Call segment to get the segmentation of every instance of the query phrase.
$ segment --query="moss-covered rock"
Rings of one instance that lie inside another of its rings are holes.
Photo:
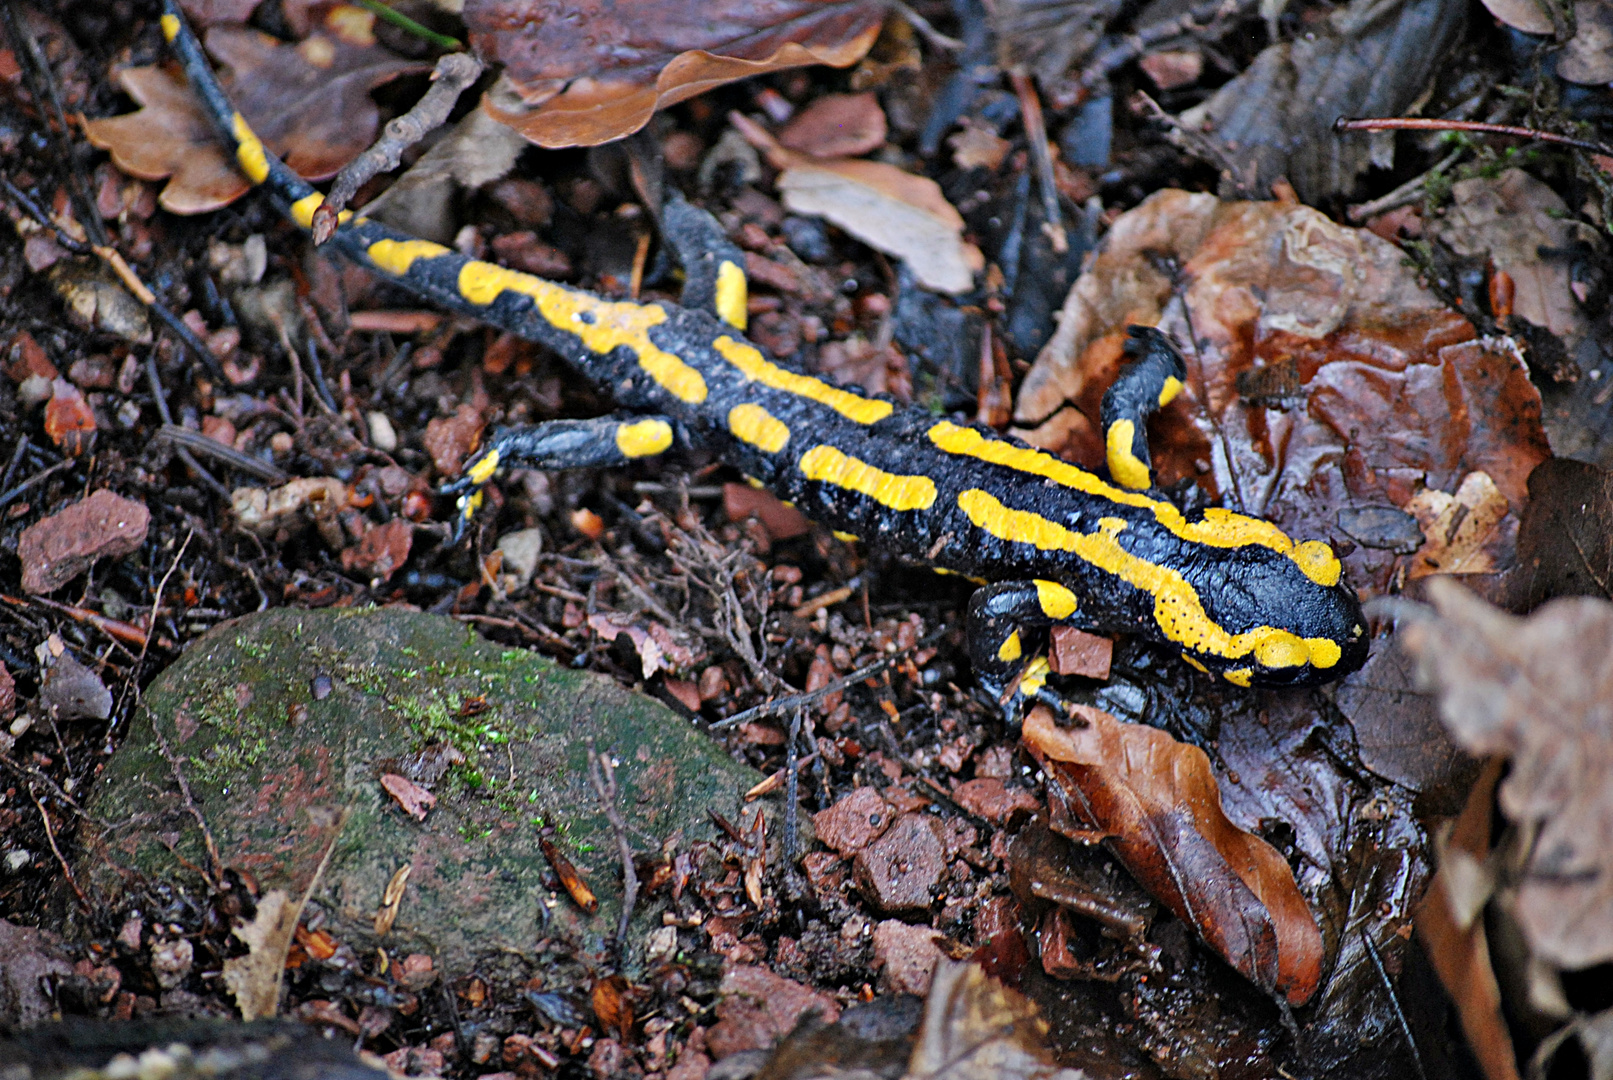
[[[122,890],[131,870],[149,879],[176,879],[206,862],[203,845],[156,732],[178,760],[225,864],[248,869],[264,888],[282,887],[300,897],[346,812],[315,899],[334,916],[333,932],[360,949],[377,944],[372,923],[388,881],[404,863],[413,867],[387,948],[430,951],[450,973],[467,970],[479,955],[556,936],[596,953],[617,925],[621,889],[617,849],[586,769],[589,742],[617,762],[618,800],[638,851],[651,850],[679,830],[686,842],[713,837],[708,809],[737,821],[742,793],[761,778],[668,709],[596,675],[568,670],[536,655],[493,645],[449,618],[398,610],[314,611],[283,609],[245,617],[212,630],[153,682],[129,738],[109,763],[87,809],[106,828],[88,827],[79,873],[111,896]],[[434,743],[448,743],[465,756],[433,787],[439,800],[422,823],[408,816],[381,786],[380,775],[404,756]],[[547,884],[555,877],[539,848],[539,826],[548,824],[602,903],[591,917]],[[641,899],[628,949],[629,967],[647,929],[660,923],[658,907]]]

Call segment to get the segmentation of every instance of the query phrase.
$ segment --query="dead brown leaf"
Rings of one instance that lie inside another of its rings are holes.
[[[667,3],[662,0],[625,0],[580,8],[561,19],[535,0],[467,0],[463,13],[473,48],[485,62],[504,64],[505,76],[486,102],[489,113],[541,147],[598,145],[640,130],[654,112],[728,82],[812,63],[844,67],[862,58],[877,37],[886,7],[868,0],[784,0],[759,6],[742,0],[708,0],[702,3]]]
[[[1493,568],[1507,568],[1531,469],[1549,457],[1539,398],[1516,351],[1500,340],[1478,340],[1473,326],[1421,286],[1400,249],[1363,229],[1344,228],[1309,207],[1283,202],[1223,202],[1209,195],[1163,190],[1115,221],[1100,253],[1068,294],[1057,331],[1024,381],[1015,411],[1024,438],[1092,468],[1103,464],[1104,449],[1098,429],[1099,401],[1118,370],[1126,324],[1156,324],[1183,345],[1189,373],[1187,390],[1151,423],[1159,483],[1192,479],[1230,506],[1271,519],[1293,535],[1310,536],[1350,521],[1361,507],[1403,512],[1419,489],[1455,492],[1470,473],[1484,473],[1509,508],[1485,550]],[[1387,590],[1406,566],[1399,535],[1376,542],[1359,527],[1363,540],[1345,560],[1351,583],[1370,592]],[[1168,270],[1172,262],[1181,269],[1179,289]]]
[[[1535,954],[1559,968],[1573,969],[1613,960],[1613,851],[1605,839],[1613,833],[1613,790],[1607,783],[1613,764],[1613,603],[1580,597],[1553,600],[1527,619],[1515,618],[1482,601],[1447,578],[1434,577],[1427,587],[1439,617],[1413,623],[1404,629],[1405,646],[1418,658],[1422,675],[1439,689],[1441,717],[1457,741],[1472,754],[1510,756],[1513,767],[1498,791],[1502,813],[1534,838],[1524,854],[1513,911]]]
[[[381,785],[393,798],[405,812],[418,821],[423,821],[428,813],[435,805],[436,797],[430,791],[406,777],[393,773],[384,773],[380,779]]]
[[[1233,967],[1263,989],[1298,1005],[1310,999],[1320,980],[1323,948],[1320,930],[1283,857],[1266,842],[1234,826],[1224,814],[1220,793],[1206,753],[1150,726],[1123,723],[1091,707],[1075,706],[1082,727],[1059,728],[1046,708],[1033,710],[1023,727],[1023,741],[1049,773],[1054,826],[1063,820],[1083,829],[1101,831],[1122,864]]]
[[[1078,1080],[1085,1074],[1057,1066],[1046,1046],[1047,1025],[1038,1015],[1035,1006],[1022,995],[985,974],[978,964],[942,960],[936,967],[925,1006],[924,1017],[908,1065],[906,1080]]]
[[[1489,573],[1499,569],[1493,557],[1493,548],[1499,529],[1509,510],[1507,499],[1484,472],[1474,472],[1467,475],[1453,494],[1431,489],[1423,490],[1409,500],[1404,509],[1416,517],[1426,541],[1413,556],[1407,579],[1414,580],[1436,573],[1459,574]]]
[[[1555,597],[1581,595],[1613,600],[1613,473],[1592,463],[1558,458],[1543,463],[1528,477],[1529,501],[1519,528],[1517,565],[1508,607],[1526,612]]]
[[[377,45],[353,45],[336,33],[317,32],[295,45],[239,26],[217,26],[207,34],[206,45],[231,71],[223,80],[232,101],[262,139],[297,173],[310,181],[330,177],[366,147],[375,136],[380,116],[369,91],[401,75],[427,70],[429,66],[403,59]],[[158,202],[172,213],[193,214],[219,209],[245,193],[249,185],[230,161],[183,79],[158,66],[120,71],[120,83],[142,108],[133,114],[85,121],[86,135],[93,144],[109,151],[120,170],[144,180],[170,179]]]
[[[821,216],[868,245],[907,262],[921,286],[955,295],[973,287],[974,274],[985,266],[980,249],[962,239],[963,219],[934,181],[904,171],[886,163],[845,158],[820,159],[785,148],[750,119],[734,112],[729,119],[753,145],[764,152],[780,173],[776,184],[788,209],[800,214]]]
[[[341,562],[344,570],[370,575],[372,579],[386,580],[408,560],[412,544],[413,524],[404,518],[394,518],[389,522],[369,528],[358,544],[341,552]]]
[[[287,952],[300,916],[301,904],[293,902],[284,890],[274,889],[259,897],[255,919],[235,928],[233,934],[248,945],[249,952],[243,956],[226,959],[223,964],[222,980],[235,998],[243,1020],[250,1021],[274,1016],[278,1009],[279,990]]]
[[[853,157],[873,151],[884,143],[887,133],[886,117],[874,93],[827,94],[815,100],[798,114],[779,132],[778,141],[784,147],[817,157]]]

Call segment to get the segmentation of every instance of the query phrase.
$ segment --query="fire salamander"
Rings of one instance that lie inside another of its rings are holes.
[[[621,417],[556,421],[498,431],[448,491],[460,494],[460,525],[477,509],[480,489],[503,467],[566,468],[617,464],[684,446],[708,447],[814,519],[945,570],[994,582],[976,591],[968,608],[968,640],[978,679],[1013,717],[1029,699],[1049,698],[1044,650],[1051,625],[1137,634],[1167,646],[1196,668],[1242,686],[1294,687],[1325,683],[1360,668],[1368,653],[1365,620],[1333,550],[1320,541],[1295,542],[1270,522],[1218,508],[1187,515],[1153,487],[1144,420],[1182,390],[1186,365],[1167,337],[1155,328],[1131,327],[1128,351],[1134,358],[1102,401],[1101,421],[1107,437],[1108,478],[1011,439],[822,381],[771,358],[744,337],[747,289],[742,257],[708,215],[675,198],[668,205],[664,230],[689,278],[681,305],[614,301],[475,259],[346,212],[330,243],[363,266],[453,311],[465,313],[553,349],[627,411]],[[230,105],[173,0],[166,0],[162,25],[190,80],[231,145],[247,178],[286,203],[291,218],[306,229],[323,197],[274,158]]]

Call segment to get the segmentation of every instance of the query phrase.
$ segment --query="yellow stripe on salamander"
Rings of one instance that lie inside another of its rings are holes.
[[[715,306],[718,316],[725,322],[742,331],[746,329],[748,320],[748,284],[744,271],[733,262],[725,260],[719,265],[715,288]]]
[[[530,275],[472,259],[461,266],[457,286],[464,299],[479,306],[491,305],[505,291],[531,297],[540,316],[553,326],[578,337],[590,351],[603,356],[618,347],[626,347],[635,354],[639,365],[660,387],[688,404],[704,403],[709,390],[702,375],[676,355],[658,348],[649,338],[649,329],[666,321],[669,314],[658,305],[607,301]]]
[[[828,407],[855,422],[867,425],[875,423],[891,414],[893,407],[889,401],[866,398],[831,386],[818,379],[782,368],[770,362],[754,347],[724,335],[717,338],[713,344],[714,348],[749,380],[776,390],[784,391]]]
[[[652,456],[662,453],[673,444],[673,431],[670,424],[663,420],[655,419],[647,419],[619,425],[614,439],[619,450],[628,458]]]
[[[1265,546],[1291,558],[1311,581],[1326,588],[1337,584],[1342,570],[1330,547],[1316,540],[1297,545],[1274,524],[1216,507],[1205,510],[1201,521],[1189,523],[1173,504],[1110,485],[1093,474],[1049,454],[985,437],[974,429],[942,421],[929,428],[928,437],[943,452],[973,458],[1051,480],[1060,485],[1127,506],[1150,510],[1161,525],[1181,539],[1220,548],[1233,548],[1250,544]]]
[[[315,192],[293,203],[290,209],[293,220],[301,227],[307,229],[312,227],[314,212],[326,201],[323,193]],[[338,224],[344,224],[353,217],[352,211],[343,210],[338,213]]]
[[[235,111],[232,116],[232,133],[237,141],[236,156],[238,162],[250,181],[255,185],[261,184],[268,178],[270,170],[267,153],[263,144],[240,113]]]
[[[731,409],[727,419],[730,431],[735,437],[768,453],[777,453],[784,449],[791,435],[789,428],[762,406],[752,403],[743,403]]]
[[[173,42],[180,32],[180,22],[177,16],[170,14],[162,14],[159,21],[162,32],[166,41]]]
[[[1239,634],[1232,634],[1209,617],[1196,590],[1180,573],[1127,552],[1116,539],[1128,524],[1117,518],[1100,518],[1098,531],[1088,534],[1074,532],[1035,513],[1008,508],[993,496],[981,489],[969,489],[958,496],[958,505],[975,525],[998,539],[1035,546],[1041,550],[1066,550],[1154,597],[1154,619],[1163,636],[1196,653],[1236,660],[1252,654],[1264,667],[1295,667],[1310,663],[1323,668],[1337,661],[1342,652],[1337,644],[1326,638],[1304,639],[1284,630],[1265,625]]]
[[[920,475],[899,475],[888,473],[827,445],[817,445],[803,454],[798,464],[799,471],[810,480],[819,481],[860,493],[887,507],[901,511],[928,509],[935,502],[937,490],[933,481],[928,477]]]

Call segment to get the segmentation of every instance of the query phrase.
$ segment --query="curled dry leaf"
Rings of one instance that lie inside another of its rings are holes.
[[[1151,423],[1160,484],[1193,479],[1226,504],[1272,520],[1297,538],[1351,523],[1362,536],[1345,560],[1352,585],[1383,592],[1404,566],[1402,535],[1375,541],[1356,519],[1359,508],[1376,507],[1403,514],[1420,488],[1454,493],[1470,473],[1484,473],[1506,501],[1508,512],[1485,544],[1486,558],[1495,568],[1509,566],[1530,470],[1550,456],[1537,393],[1520,358],[1503,340],[1480,340],[1471,324],[1422,287],[1399,249],[1364,229],[1343,228],[1308,207],[1282,202],[1224,202],[1208,195],[1166,190],[1116,220],[1101,252],[1070,291],[1058,329],[1025,379],[1015,410],[1022,436],[1090,467],[1101,466],[1105,454],[1097,422],[1102,395],[1117,373],[1127,323],[1156,324],[1182,344],[1189,374],[1187,389]],[[1167,268],[1171,262],[1181,268],[1179,290]]]
[[[1435,577],[1427,588],[1439,617],[1409,624],[1403,633],[1406,646],[1418,659],[1422,675],[1439,689],[1441,717],[1457,741],[1472,754],[1510,756],[1511,770],[1498,791],[1503,815],[1532,835],[1517,887],[1514,912],[1534,953],[1559,968],[1576,969],[1613,960],[1613,850],[1607,843],[1613,821],[1613,709],[1613,603],[1585,597],[1554,599],[1526,620],[1511,616],[1475,597],[1447,578]]]
[[[1351,192],[1357,177],[1371,167],[1393,165],[1393,134],[1334,134],[1332,125],[1340,116],[1399,116],[1424,92],[1441,57],[1462,28],[1468,4],[1463,0],[1353,0],[1304,34],[1265,48],[1246,70],[1217,91],[1208,101],[1182,114],[1176,136],[1184,147],[1217,165],[1239,194],[1264,198],[1279,179],[1286,178],[1305,201],[1314,203]]]
[[[318,31],[295,46],[243,27],[219,26],[207,33],[206,46],[231,69],[225,85],[232,101],[262,139],[297,173],[310,181],[330,177],[368,145],[376,133],[380,117],[369,91],[404,74],[428,70],[430,66],[403,59],[375,44],[353,44],[339,34]],[[142,108],[133,114],[85,121],[86,135],[95,146],[108,150],[121,171],[145,180],[170,179],[158,202],[172,213],[193,214],[216,210],[244,194],[249,184],[235,169],[183,79],[157,66],[120,71],[120,83]]]
[[[974,274],[985,266],[981,250],[962,240],[963,220],[934,181],[904,171],[886,163],[843,158],[820,159],[785,148],[750,119],[734,112],[729,119],[753,145],[764,152],[780,173],[777,183],[787,209],[800,214],[821,216],[868,245],[907,262],[921,285],[950,295],[964,292],[973,287]]]
[[[1023,741],[1048,772],[1054,822],[1104,832],[1115,855],[1158,899],[1189,925],[1228,963],[1267,992],[1280,994],[1295,1006],[1309,1000],[1319,984],[1324,945],[1316,921],[1283,857],[1266,842],[1232,825],[1223,811],[1220,793],[1206,753],[1150,726],[1124,723],[1097,709],[1075,706],[1083,728],[1059,728],[1046,708],[1035,709],[1024,723]]]
[[[404,776],[393,773],[384,773],[380,779],[381,785],[406,813],[418,821],[423,821],[437,801],[435,795],[425,788]]]
[[[843,67],[860,60],[878,35],[886,5],[868,0],[781,0],[763,5],[737,0],[694,2],[634,0],[579,5],[562,19],[551,15],[552,6],[531,0],[466,0],[463,13],[473,48],[485,62],[505,65],[505,74],[485,104],[491,114],[542,147],[597,145],[640,130],[655,111],[735,80],[814,63]]]

